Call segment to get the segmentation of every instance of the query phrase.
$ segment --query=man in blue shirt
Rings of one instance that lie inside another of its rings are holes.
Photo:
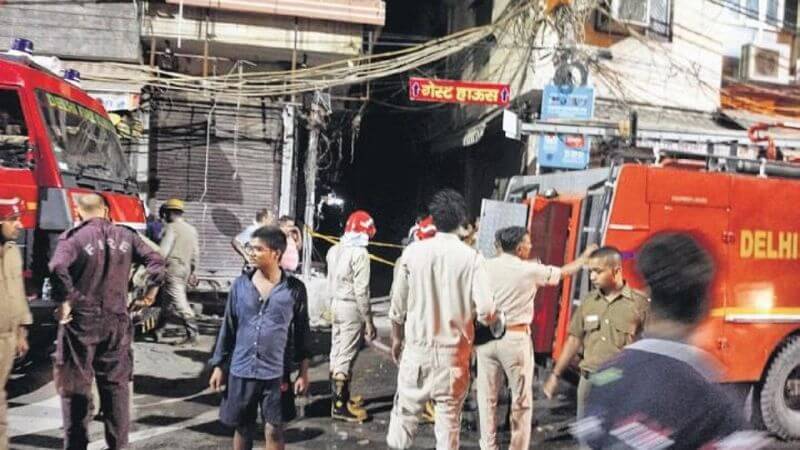
[[[298,394],[305,392],[308,386],[308,373],[310,333],[306,289],[301,281],[280,269],[279,262],[286,247],[286,236],[278,227],[266,226],[254,231],[247,247],[253,270],[243,274],[236,279],[230,291],[224,319],[210,364],[214,368],[209,383],[212,390],[217,391],[228,381],[220,408],[220,421],[235,428],[234,450],[252,449],[256,420],[256,413],[260,405],[267,449],[283,449],[283,423],[281,407],[281,385],[284,371],[291,367],[291,358],[299,365],[299,374],[294,384],[294,391]]]

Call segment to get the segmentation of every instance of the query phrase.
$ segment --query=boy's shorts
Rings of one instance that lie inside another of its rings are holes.
[[[281,379],[265,380],[241,378],[231,374],[228,378],[227,386],[220,407],[220,420],[223,424],[233,427],[239,427],[255,424],[257,411],[260,405],[261,415],[263,422],[275,426],[283,424],[281,404]]]

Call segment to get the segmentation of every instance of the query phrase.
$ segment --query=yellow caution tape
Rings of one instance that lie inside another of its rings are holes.
[[[340,239],[336,237],[322,234],[312,230],[308,227],[306,227],[309,233],[313,238],[317,238],[325,241],[335,245],[338,243]],[[370,253],[368,253],[369,258],[377,262],[385,264],[393,268],[396,265],[390,261],[377,256]],[[384,243],[370,242],[369,245],[374,245],[378,246],[400,248],[404,248],[404,246],[393,244]]]
[[[381,247],[402,249],[406,247],[398,244],[369,241],[367,245],[371,246]],[[318,237],[324,239],[329,242],[336,243],[340,240],[338,237],[327,235],[322,234],[312,230],[308,230],[313,237]]]

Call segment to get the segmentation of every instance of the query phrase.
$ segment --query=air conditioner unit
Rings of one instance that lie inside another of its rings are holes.
[[[650,0],[611,0],[611,14],[614,19],[621,22],[644,27],[650,26]]]
[[[779,84],[787,84],[790,82],[789,73],[789,61],[790,49],[788,45],[771,43],[760,43],[756,44],[746,44],[742,48],[739,70],[739,75],[740,79],[750,81],[758,81]]]

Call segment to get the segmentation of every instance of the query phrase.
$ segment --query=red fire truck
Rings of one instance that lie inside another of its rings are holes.
[[[108,203],[111,219],[143,230],[145,225],[144,209],[114,128],[102,104],[75,85],[73,80],[68,81],[35,62],[29,53],[33,45],[22,41],[22,46],[15,51],[0,55],[0,197],[7,198],[17,197],[23,199],[27,208],[21,219],[25,230],[20,240],[24,261],[26,288],[35,322],[31,335],[33,345],[48,345],[46,339],[51,339],[54,326],[52,319],[53,304],[48,299],[49,284],[47,264],[59,235],[77,222],[75,198],[83,193],[94,192],[101,194]],[[74,71],[67,71],[74,79]]]
[[[534,244],[534,254],[546,263],[559,265],[574,258],[589,242],[615,246],[624,253],[624,274],[634,287],[643,287],[634,270],[636,254],[641,244],[652,234],[664,230],[690,230],[703,235],[710,244],[718,272],[711,291],[712,311],[696,338],[696,343],[717,358],[725,368],[723,382],[747,394],[755,421],[783,438],[800,439],[800,244],[800,188],[800,166],[774,161],[721,156],[661,152],[655,163],[627,163],[583,171],[512,178],[506,196],[506,201],[521,201],[529,204],[529,226]],[[542,289],[537,295],[534,323],[536,352],[557,358],[566,339],[571,313],[589,288],[587,274],[579,274],[558,288]]]

